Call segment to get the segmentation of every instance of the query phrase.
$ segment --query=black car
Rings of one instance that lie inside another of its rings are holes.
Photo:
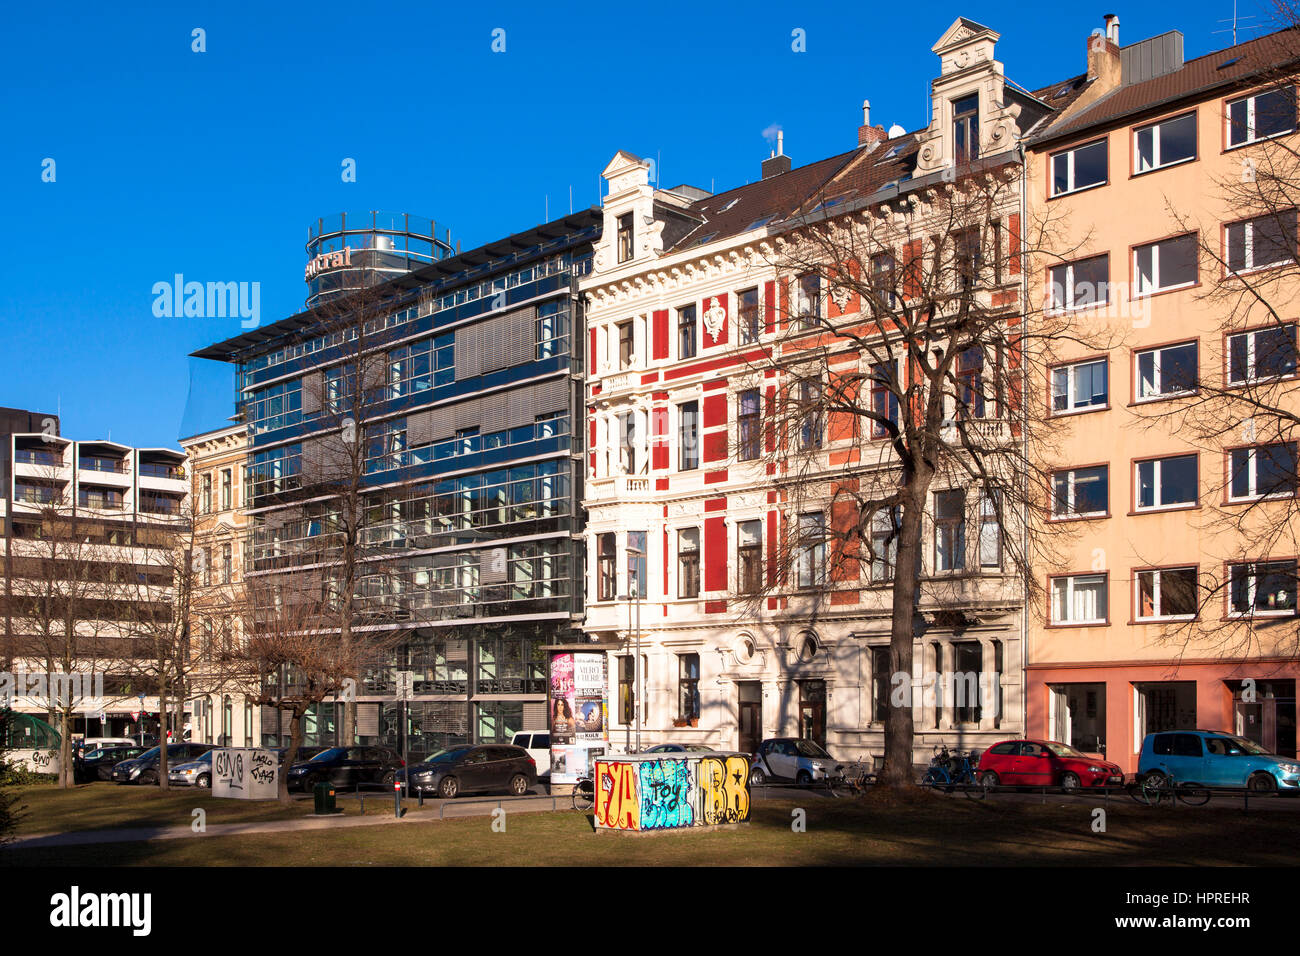
[[[147,751],[144,747],[112,746],[93,749],[74,759],[74,778],[79,782],[105,781],[110,780],[113,767],[121,761],[138,758]]]
[[[402,758],[394,751],[388,748],[371,746],[354,746],[327,748],[303,762],[296,762],[289,771],[288,788],[310,792],[316,784],[326,782],[338,787],[352,787],[365,783],[391,785],[404,765]]]
[[[422,792],[431,792],[445,798],[453,798],[460,792],[505,790],[514,795],[525,795],[537,782],[536,762],[523,748],[511,745],[467,745],[450,748],[435,754],[422,763],[410,768],[411,790]],[[396,777],[403,782],[407,775],[404,770]]]
[[[160,755],[160,747],[155,747],[136,758],[121,761],[112,768],[111,779],[117,783],[130,783],[153,784],[158,782]],[[194,760],[214,747],[210,744],[184,743],[168,744],[168,767]]]

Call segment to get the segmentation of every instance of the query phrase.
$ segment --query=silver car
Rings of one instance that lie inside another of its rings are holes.
[[[213,751],[209,751],[197,759],[169,768],[168,778],[171,785],[195,786],[206,789],[211,788],[212,769],[211,764]]]

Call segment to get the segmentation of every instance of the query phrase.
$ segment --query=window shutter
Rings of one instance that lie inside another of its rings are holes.
[[[543,731],[548,730],[546,716],[546,702],[523,702],[522,730],[535,731]]]

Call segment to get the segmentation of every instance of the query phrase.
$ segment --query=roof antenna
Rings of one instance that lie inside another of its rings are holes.
[[[570,183],[569,190],[569,214],[572,215],[573,211],[573,189]]]
[[[1213,34],[1232,33],[1232,44],[1235,46],[1238,42],[1238,30],[1239,24],[1244,24],[1240,27],[1243,31],[1259,28],[1256,26],[1245,26],[1244,21],[1256,19],[1254,15],[1239,16],[1237,10],[1237,2],[1234,0],[1233,7],[1233,15],[1231,20],[1223,19],[1216,21],[1219,23],[1231,23],[1231,29],[1223,29],[1212,31]]]

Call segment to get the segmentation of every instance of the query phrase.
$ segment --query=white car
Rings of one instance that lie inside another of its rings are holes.
[[[534,760],[536,764],[538,778],[549,777],[551,770],[551,747],[549,731],[521,731],[514,734],[510,744],[524,748]]]
[[[842,776],[844,767],[823,748],[811,740],[796,738],[771,738],[761,742],[751,762],[750,785],[761,785],[771,780],[792,781],[800,785],[807,785],[814,782]]]

